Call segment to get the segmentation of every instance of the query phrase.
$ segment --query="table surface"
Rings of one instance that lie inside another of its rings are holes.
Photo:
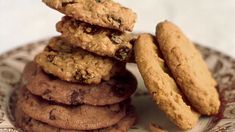
[[[154,33],[156,24],[161,21],[168,20],[173,22],[180,26],[190,39],[203,45],[216,49],[229,55],[235,57],[235,1],[233,0],[176,0],[126,0],[116,0],[119,2],[135,11],[138,15],[138,19],[134,29],[135,32],[145,32]],[[60,34],[56,32],[55,27],[56,22],[60,20],[63,15],[49,8],[42,3],[41,0],[0,0],[0,54],[14,48],[28,43]]]

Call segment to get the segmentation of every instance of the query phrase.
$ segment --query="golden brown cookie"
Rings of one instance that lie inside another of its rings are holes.
[[[97,106],[85,105],[71,106],[56,104],[52,102],[49,102],[31,94],[29,91],[27,91],[25,87],[22,87],[20,92],[19,95],[19,100],[18,98],[20,108],[25,114],[31,117],[36,120],[46,123],[52,126],[61,128],[66,129],[90,130],[103,128],[111,126],[119,122],[126,114],[126,109],[129,105],[129,101],[122,102],[122,103],[104,106]]]
[[[57,23],[56,27],[58,32],[62,32],[62,37],[70,42],[73,46],[82,48],[83,49],[94,53],[103,56],[107,56],[115,58],[121,61],[127,61],[131,56],[132,50],[132,46],[131,41],[134,39],[132,34],[127,33],[123,33],[119,31],[109,29],[100,27],[98,26],[90,25],[90,24],[75,20],[76,19],[66,16],[61,20],[61,21]]]
[[[61,80],[51,75],[47,74],[34,62],[29,62],[25,67],[22,77],[24,84],[29,91],[34,94],[40,96],[45,99],[56,102],[71,105],[85,104],[96,105],[106,105],[118,103],[128,98],[133,94],[137,87],[137,82],[135,77],[129,72],[125,70],[122,74],[116,75],[107,81],[103,81],[99,84],[90,84],[90,85],[74,83],[70,83]]]
[[[215,87],[216,83],[208,69],[201,55],[190,40],[189,40],[177,26],[170,22],[167,21],[157,24],[156,32],[156,36],[159,44],[159,47],[168,66],[177,83],[192,105],[198,111],[202,114],[207,115],[213,115],[218,113],[220,105],[219,97],[217,91]]]
[[[44,51],[38,54],[35,58],[36,63],[41,66],[44,71],[58,77],[63,80],[72,82],[76,82],[90,84],[97,84],[101,82],[101,80],[108,80],[117,72],[121,69],[125,69],[125,64],[123,63],[119,63],[116,61],[106,57],[101,57],[88,52],[81,49],[72,47],[68,42],[60,37],[55,37],[50,40],[49,44],[45,49]]]
[[[115,29],[122,31],[127,30],[131,32],[133,28],[136,20],[136,14],[131,10],[125,7],[124,7],[117,3],[111,0],[43,0],[44,3],[48,5],[48,6],[61,12],[68,16],[72,17],[78,20],[83,21],[90,24],[108,28]]]
[[[161,59],[161,54],[159,50],[156,45],[156,43],[153,36],[149,34],[142,34],[137,38],[136,43],[134,49],[135,53],[136,61],[138,68],[144,80],[144,82],[150,93],[153,99],[162,111],[168,116],[170,120],[180,128],[183,129],[189,129],[194,127],[198,121],[199,117],[199,114],[193,111],[191,107],[185,103],[183,99],[182,94],[178,88],[178,87],[174,80],[168,72],[167,68],[165,67],[163,59]]]

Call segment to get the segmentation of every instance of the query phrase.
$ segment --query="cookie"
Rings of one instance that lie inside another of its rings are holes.
[[[161,110],[165,113],[172,122],[182,129],[189,129],[195,126],[199,119],[199,114],[193,111],[191,107],[184,102],[183,96],[174,80],[168,72],[167,67],[165,67],[164,61],[161,57],[161,53],[157,47],[153,36],[149,34],[142,34],[137,38],[134,49],[136,60],[137,65],[146,86],[153,99]]]
[[[28,116],[16,105],[14,114],[16,123],[16,126],[28,132],[88,132],[85,130],[71,130],[58,128],[39,121],[32,118]],[[90,132],[127,132],[134,124],[136,120],[136,116],[134,111],[133,108],[130,108],[130,109],[126,116],[123,118],[116,124],[112,126],[106,127],[108,128],[104,128],[93,130],[87,130]]]
[[[122,31],[129,30],[127,31],[132,31],[133,28],[136,20],[136,14],[131,10],[125,7],[123,7],[119,4],[111,0],[43,0],[44,3],[50,7],[59,11],[63,13],[68,16],[72,17],[78,20],[83,21],[90,24],[108,28],[115,29]]]
[[[27,91],[25,87],[22,87],[19,96],[19,105],[22,111],[27,115],[31,117],[36,120],[46,123],[52,126],[67,129],[89,130],[98,129],[111,126],[115,124],[121,120],[126,114],[126,108],[129,104],[129,101],[127,101],[117,104],[102,106],[102,107],[87,105],[70,106],[55,104],[56,103],[46,101],[38,97],[33,95],[28,91]]]
[[[68,42],[60,37],[55,37],[50,40],[49,44],[45,49],[44,51],[38,54],[35,58],[36,63],[42,67],[44,71],[58,77],[63,80],[71,82],[76,82],[90,84],[97,84],[101,82],[101,80],[109,80],[113,75],[121,69],[125,69],[125,64],[123,63],[119,63],[116,61],[106,57],[101,57],[88,52],[81,49],[72,47]]]
[[[57,31],[62,33],[62,37],[69,41],[73,46],[82,48],[83,49],[94,53],[103,56],[107,56],[115,58],[121,61],[127,61],[131,56],[132,49],[132,45],[131,42],[132,42],[134,38],[132,34],[124,33],[117,31],[92,25],[79,21],[78,21],[73,18],[66,16],[61,20],[61,21],[56,24]]]
[[[74,83],[70,83],[61,80],[51,75],[46,74],[36,63],[30,61],[26,66],[23,72],[22,79],[28,90],[32,93],[36,95],[40,96],[45,99],[60,103],[71,105],[85,104],[96,105],[105,105],[118,103],[128,98],[133,94],[137,87],[137,82],[135,77],[131,73],[127,71],[123,71],[123,73],[111,78],[110,80],[101,82],[100,84],[93,84],[89,85]]]
[[[219,95],[215,87],[216,83],[207,67],[207,66],[198,50],[196,48],[177,26],[170,22],[166,21],[157,25],[156,32],[156,36],[159,44],[159,48],[161,49],[163,56],[170,69],[172,74],[180,88],[194,108],[202,114],[207,115],[213,115],[218,113],[220,105]]]

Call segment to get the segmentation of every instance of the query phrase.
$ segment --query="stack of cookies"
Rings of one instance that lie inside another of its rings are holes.
[[[15,111],[16,124],[25,131],[34,132],[75,132],[89,131],[126,132],[134,123],[136,119],[133,106],[130,103],[130,96],[135,92],[137,85],[136,79],[125,67],[127,61],[131,60],[132,52],[132,44],[133,36],[127,32],[132,30],[135,22],[136,16],[131,10],[121,6],[121,5],[110,0],[43,0],[47,5],[65,14],[61,21],[57,23],[56,28],[63,35],[51,38],[45,49],[35,57],[34,61],[27,64],[22,75],[22,85],[18,93],[18,99]]]

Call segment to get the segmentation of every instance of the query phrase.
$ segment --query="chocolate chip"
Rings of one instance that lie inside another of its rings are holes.
[[[49,119],[52,120],[56,120],[56,117],[53,113],[54,110],[55,110],[57,109],[53,109],[49,112]]]
[[[131,50],[129,49],[131,48],[126,47],[122,47],[116,51],[115,56],[117,59],[122,61],[127,59],[129,56]]]
[[[102,1],[100,0],[96,0],[97,3],[100,3]]]
[[[74,105],[81,104],[83,101],[85,92],[81,90],[77,90],[79,91],[73,91],[71,95],[71,104]]]

